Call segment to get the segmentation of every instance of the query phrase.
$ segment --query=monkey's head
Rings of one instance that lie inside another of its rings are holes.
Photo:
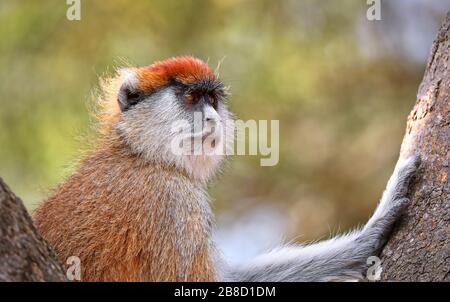
[[[232,116],[225,103],[226,93],[224,86],[207,64],[200,60],[192,57],[176,57],[141,68],[126,68],[119,70],[119,76],[103,83],[104,93],[102,100],[105,113],[103,119],[111,131],[115,131],[129,148],[135,153],[150,161],[172,166],[183,170],[195,179],[206,181],[214,174],[223,158],[224,148],[233,136],[233,131],[228,131]]]

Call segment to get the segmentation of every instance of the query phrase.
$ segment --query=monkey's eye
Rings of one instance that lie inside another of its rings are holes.
[[[193,93],[188,93],[184,95],[184,99],[186,103],[190,104],[194,104],[195,100],[195,95],[194,97]]]

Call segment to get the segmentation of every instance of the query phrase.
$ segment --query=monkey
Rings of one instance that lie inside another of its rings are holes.
[[[102,89],[98,101],[101,109],[97,115],[100,134],[94,146],[80,159],[73,174],[67,177],[34,212],[33,217],[38,230],[54,249],[61,262],[72,256],[80,257],[82,281],[339,281],[364,279],[367,258],[378,254],[384,243],[389,237],[394,224],[408,204],[408,186],[420,163],[419,157],[414,155],[398,162],[374,213],[365,226],[347,234],[309,245],[287,245],[260,256],[246,264],[235,267],[223,260],[212,238],[214,219],[207,191],[208,185],[218,172],[226,156],[219,154],[174,154],[171,150],[171,142],[177,134],[172,125],[181,119],[187,121],[189,127],[195,127],[194,114],[199,111],[202,117],[200,131],[187,138],[200,137],[203,143],[205,136],[212,135],[217,147],[234,134],[210,131],[205,125],[220,128],[234,118],[227,103],[228,89],[204,61],[190,56],[182,56],[155,62],[148,66],[122,68],[112,77],[101,80]]]

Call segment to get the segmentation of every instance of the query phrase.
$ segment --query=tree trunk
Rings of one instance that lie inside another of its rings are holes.
[[[48,245],[37,232],[30,217],[21,200],[11,192],[0,177],[0,281],[65,281],[66,279],[63,268],[58,261],[56,255]]]
[[[382,253],[382,280],[425,281],[450,281],[450,184],[449,180],[450,160],[450,102],[449,98],[450,78],[450,13],[449,11],[433,45],[422,83],[419,87],[416,103],[408,118],[406,133],[401,148],[401,157],[406,157],[414,152],[420,154],[422,161],[418,176],[413,182],[411,188],[411,203],[403,220],[399,222],[392,237],[385,247]]]

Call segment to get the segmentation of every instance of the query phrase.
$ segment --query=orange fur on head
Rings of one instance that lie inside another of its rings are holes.
[[[157,62],[147,67],[140,68],[138,72],[139,88],[144,91],[150,92],[157,88],[168,84],[172,79],[177,80],[184,84],[187,84],[206,79],[215,79],[215,76],[213,72],[206,63],[198,59],[187,56],[182,57],[177,57],[165,60],[166,61]]]

